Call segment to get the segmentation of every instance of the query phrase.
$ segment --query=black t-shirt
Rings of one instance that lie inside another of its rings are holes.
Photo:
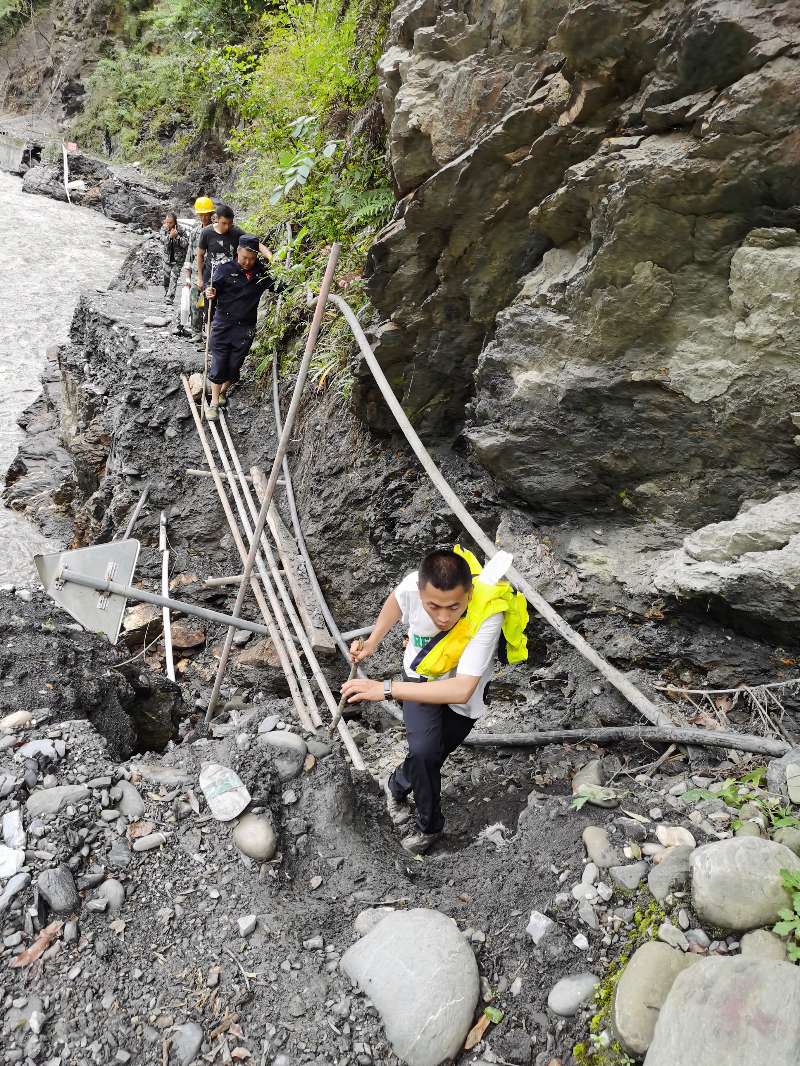
[[[204,228],[201,232],[198,247],[205,251],[204,270],[204,279],[207,283],[210,278],[212,265],[217,265],[235,259],[239,239],[245,232],[233,224],[226,234],[217,233],[213,224]]]
[[[229,321],[252,328],[256,326],[258,306],[264,291],[275,291],[276,285],[269,272],[262,264],[257,262],[248,277],[238,262],[228,262],[215,270],[214,284],[217,294],[217,305],[215,324]]]

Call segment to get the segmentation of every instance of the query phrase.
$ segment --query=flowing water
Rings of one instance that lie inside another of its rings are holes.
[[[135,237],[100,214],[41,197],[21,193],[21,179],[0,171],[0,201],[11,224],[6,231],[6,251],[0,264],[0,291],[3,300],[0,315],[0,486],[15,454],[21,434],[16,418],[41,393],[40,376],[49,346],[66,341],[72,314],[82,288],[107,288]],[[32,556],[44,550],[56,550],[61,546],[45,540],[29,522],[0,504],[0,582],[29,583],[33,577]]]

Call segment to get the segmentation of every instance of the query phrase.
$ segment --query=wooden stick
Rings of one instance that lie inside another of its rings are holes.
[[[627,740],[648,743],[684,744],[734,749],[778,757],[790,750],[790,745],[782,740],[728,732],[685,727],[671,727],[624,726],[525,732],[518,733],[474,734],[465,739],[465,745],[480,747],[536,747],[550,744],[592,742],[602,745],[610,742]]]
[[[329,730],[332,734],[337,727],[347,704],[347,698],[344,694],[340,700],[335,714],[329,726]],[[354,662],[351,667],[348,680],[354,679],[357,673],[358,665]]]

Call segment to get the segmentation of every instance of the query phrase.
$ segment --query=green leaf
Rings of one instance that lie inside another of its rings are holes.
[[[501,1023],[504,1017],[504,1012],[498,1008],[489,1006],[484,1009],[484,1016],[488,1018],[490,1022],[496,1025]]]
[[[787,946],[787,954],[790,961],[795,962],[800,961],[800,946],[790,942]]]
[[[796,928],[796,920],[788,920],[786,921],[782,921],[775,924],[772,931],[779,936],[785,936],[791,934]]]
[[[581,810],[584,805],[588,802],[588,797],[584,796],[575,796],[571,802],[571,806],[576,810]]]

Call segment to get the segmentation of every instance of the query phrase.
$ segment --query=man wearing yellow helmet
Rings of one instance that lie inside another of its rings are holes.
[[[211,223],[214,211],[214,203],[212,199],[206,196],[199,196],[194,203],[194,211],[199,223],[191,232],[184,268],[187,272],[191,283],[190,298],[190,310],[191,314],[190,325],[192,339],[202,344],[203,316],[203,308],[198,306],[202,290],[197,287],[195,264],[200,237],[203,229]]]

